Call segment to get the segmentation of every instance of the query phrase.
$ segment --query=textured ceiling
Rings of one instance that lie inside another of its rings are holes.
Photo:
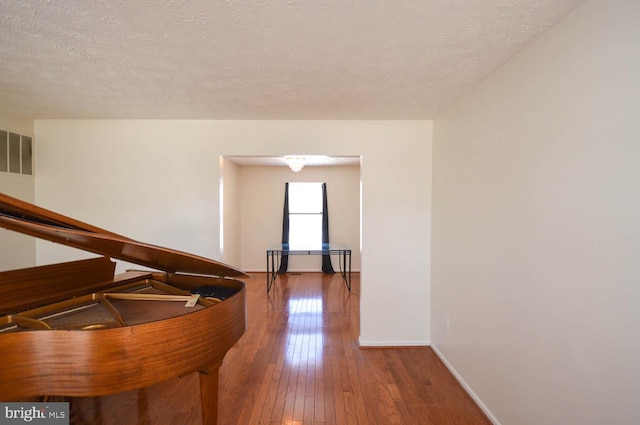
[[[28,118],[292,119],[429,119],[487,76],[577,6],[584,0],[248,0],[244,1],[170,0],[68,0],[62,1],[0,0],[0,111]]]

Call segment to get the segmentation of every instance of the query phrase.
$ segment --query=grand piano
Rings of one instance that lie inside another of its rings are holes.
[[[167,248],[142,243],[0,193],[0,227],[99,254],[95,258],[23,269],[0,272],[0,401],[34,400],[43,397],[77,397],[98,396],[138,389],[191,373],[199,373],[203,425],[215,425],[217,420],[218,380],[219,368],[227,351],[240,339],[246,330],[245,285],[239,278],[248,277],[241,270],[216,261]],[[122,260],[152,269],[115,274],[115,263],[112,259]]]

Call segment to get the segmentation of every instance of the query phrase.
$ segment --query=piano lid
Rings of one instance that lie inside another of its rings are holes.
[[[167,248],[144,243],[116,234],[0,193],[0,227],[98,254],[160,270],[171,273],[189,273],[225,277],[248,277],[245,273],[240,270],[223,263],[206,258]]]

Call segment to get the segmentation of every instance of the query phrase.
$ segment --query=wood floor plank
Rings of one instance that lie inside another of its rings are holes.
[[[264,273],[253,273],[247,281],[247,332],[227,355],[220,370],[219,425],[489,425],[490,422],[429,347],[383,348],[362,348],[358,347],[360,288],[359,274],[354,273],[351,293],[346,288],[339,274],[325,275],[318,273],[289,274],[278,277],[270,293],[266,294]],[[192,374],[144,389],[108,396],[73,400],[80,424],[113,425],[132,425],[201,424],[198,377]]]

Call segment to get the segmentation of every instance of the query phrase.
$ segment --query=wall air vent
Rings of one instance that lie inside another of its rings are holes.
[[[13,174],[33,175],[33,141],[32,137],[22,135],[2,130],[0,130],[0,172],[12,173]]]

